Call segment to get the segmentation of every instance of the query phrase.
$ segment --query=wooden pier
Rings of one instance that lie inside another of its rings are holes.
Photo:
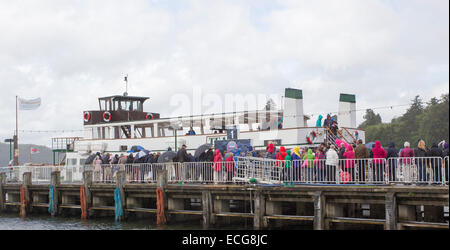
[[[449,229],[448,217],[444,215],[444,207],[449,207],[449,186],[418,186],[396,185],[374,186],[330,185],[298,185],[291,187],[247,184],[239,185],[167,184],[167,172],[163,171],[158,172],[158,184],[126,183],[123,172],[118,171],[115,184],[93,183],[91,171],[84,171],[82,184],[61,184],[59,180],[60,172],[53,172],[50,184],[32,184],[31,173],[24,173],[23,183],[6,183],[5,173],[0,173],[0,212],[18,212],[21,207],[25,217],[28,213],[42,213],[54,216],[66,215],[81,216],[80,187],[85,186],[85,200],[88,212],[88,218],[103,216],[114,216],[114,190],[118,187],[122,195],[124,218],[135,216],[141,218],[154,218],[157,211],[156,200],[157,200],[156,189],[162,187],[164,195],[164,204],[168,222],[191,221],[201,223],[205,229],[217,226],[244,222],[253,224],[253,229],[282,228],[297,225],[316,230],[348,229],[355,225],[359,228],[397,230],[418,228],[423,229]],[[49,185],[54,185],[54,211],[51,215],[48,211],[49,201]],[[20,197],[22,189],[27,202],[23,204]]]

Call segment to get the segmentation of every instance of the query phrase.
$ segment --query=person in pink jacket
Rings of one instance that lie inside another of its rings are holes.
[[[387,156],[387,152],[386,151],[381,145],[380,141],[376,141],[375,143],[375,147],[372,149],[373,153],[373,159],[374,157],[373,164],[373,175],[374,181],[378,182],[382,182],[384,181],[385,167],[385,160]]]
[[[344,156],[345,162],[344,166],[345,170],[351,174],[351,180],[352,182],[355,178],[354,164],[355,154],[351,145],[347,145],[346,147],[346,151],[343,156]]]
[[[217,182],[222,180],[222,171],[223,159],[219,149],[216,149],[214,157],[214,162],[213,166],[214,172],[214,180],[216,184]]]
[[[225,166],[227,173],[227,180],[228,182],[232,182],[233,176],[234,178],[235,170],[234,157],[233,153],[230,153],[228,157],[226,158],[226,162]]]
[[[400,153],[400,157],[402,158],[401,163],[401,164],[403,171],[404,181],[409,182],[411,181],[411,178],[413,174],[412,167],[411,169],[412,158],[415,157],[414,150],[413,151],[410,147],[410,143],[409,142],[405,142],[404,144],[404,148],[402,149]]]
[[[404,144],[404,148],[401,150],[400,157],[402,158],[406,158],[408,159],[403,159],[403,164],[409,164],[411,163],[411,159],[410,158],[414,157],[414,151],[410,148],[410,144],[409,142],[405,142]]]

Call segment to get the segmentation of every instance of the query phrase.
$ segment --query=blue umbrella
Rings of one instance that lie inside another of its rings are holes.
[[[372,149],[372,148],[375,143],[376,142],[370,142],[365,144],[366,148],[371,149]]]
[[[146,149],[141,146],[132,146],[130,150],[126,152],[131,153],[135,153],[141,151],[146,151],[144,150]]]

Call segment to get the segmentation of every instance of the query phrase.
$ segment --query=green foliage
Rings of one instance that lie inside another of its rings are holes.
[[[380,115],[379,114],[375,114],[373,110],[372,109],[368,109],[367,108],[366,113],[363,118],[366,120],[358,127],[358,128],[363,130],[370,126],[375,125],[382,123],[382,120]]]
[[[366,142],[379,140],[384,146],[393,140],[399,149],[405,141],[409,141],[412,147],[416,146],[418,139],[423,139],[428,146],[433,142],[439,142],[443,140],[449,141],[449,94],[447,93],[439,99],[433,98],[429,101],[425,107],[421,98],[417,96],[413,99],[410,107],[401,117],[394,119],[389,123],[381,123],[381,118],[378,120],[379,114],[376,115],[372,110],[366,110],[365,121],[358,127],[366,131]]]

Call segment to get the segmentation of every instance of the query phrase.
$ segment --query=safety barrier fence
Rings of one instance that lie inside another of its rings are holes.
[[[156,183],[158,170],[167,170],[169,183],[195,183],[199,184],[222,183],[232,183],[236,184],[252,182],[272,184],[288,184],[301,183],[324,184],[429,184],[448,185],[449,179],[449,157],[442,158],[438,157],[424,157],[377,159],[338,159],[334,160],[320,159],[311,159],[288,161],[282,161],[263,158],[245,157],[236,157],[234,161],[212,162],[188,162],[182,163],[176,162],[160,163],[114,164],[75,166],[36,166],[4,167],[0,168],[0,172],[6,172],[7,182],[22,182],[23,172],[32,172],[32,183],[50,183],[51,171],[60,171],[61,183],[81,183],[83,179],[83,171],[93,170],[93,182],[98,183],[115,183],[117,170],[124,171],[127,183]]]
[[[287,183],[338,184],[384,184],[389,183],[389,179],[385,170],[386,163],[386,159],[338,159],[334,160],[318,159],[308,159],[306,160],[283,161],[278,163],[282,171],[281,176],[282,182]]]
[[[60,173],[60,182],[63,183],[82,183],[83,181],[83,171],[84,173],[86,167],[85,166],[77,165],[70,165],[68,166],[57,166],[56,169],[61,172]]]
[[[303,160],[288,162],[279,162],[283,169],[282,178],[282,182],[307,183],[346,184],[389,184],[393,183],[412,184],[438,184],[443,185],[448,184],[448,158],[432,157],[416,157],[412,158],[399,158],[379,159],[340,159],[336,161],[332,161],[324,159],[317,159]]]
[[[5,173],[6,179],[6,183],[13,183],[18,182],[20,181],[19,176],[19,167],[0,167],[0,173]]]
[[[7,167],[3,167],[0,171],[1,172],[5,172],[6,174],[6,182],[9,183],[21,183],[23,180],[23,173],[27,172],[31,172],[31,175],[33,182],[38,184],[41,183],[50,183],[51,173],[55,170],[55,166],[49,166],[51,165],[47,166],[21,166]]]

